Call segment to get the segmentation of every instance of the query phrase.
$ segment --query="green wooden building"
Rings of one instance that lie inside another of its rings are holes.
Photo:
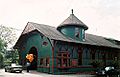
[[[19,53],[19,56],[20,62],[18,62],[24,66],[26,62],[26,54],[31,53],[35,55],[34,59],[31,65],[31,69],[32,69],[36,70],[40,72],[44,72],[54,74],[76,73],[77,73],[93,71],[94,69],[94,68],[91,64],[92,61],[99,61],[103,62],[103,65],[109,65],[116,57],[118,60],[120,48],[117,44],[113,43],[105,38],[103,37],[90,34],[84,32],[89,28],[72,13],[69,17],[60,24],[57,28],[46,25],[34,23],[32,22],[28,22],[20,37],[19,38],[14,47],[14,49],[18,49]]]

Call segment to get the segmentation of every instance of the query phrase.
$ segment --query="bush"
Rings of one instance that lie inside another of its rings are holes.
[[[111,62],[111,66],[115,66],[113,67],[118,68],[120,67],[119,63],[120,65],[120,61],[118,60],[114,60]]]
[[[103,62],[98,60],[92,60],[90,64],[95,68],[100,67],[103,65]]]

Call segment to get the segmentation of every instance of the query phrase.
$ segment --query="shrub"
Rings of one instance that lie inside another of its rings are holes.
[[[103,66],[103,62],[98,60],[92,60],[90,64],[95,68]]]

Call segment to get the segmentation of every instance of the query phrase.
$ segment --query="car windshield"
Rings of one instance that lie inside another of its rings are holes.
[[[12,68],[13,67],[17,65],[14,63],[11,64]]]
[[[114,69],[114,67],[105,67],[105,70],[108,71]]]

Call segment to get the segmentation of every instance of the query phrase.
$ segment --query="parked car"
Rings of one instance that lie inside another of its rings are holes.
[[[22,73],[22,69],[23,71],[22,67],[23,68],[22,66],[15,63],[13,63],[9,66],[5,66],[5,72],[18,72]]]
[[[96,75],[100,76],[103,75],[103,76],[108,75],[117,75],[119,77],[120,72],[118,71],[120,70],[116,69],[112,66],[108,66],[97,70],[96,73]]]

